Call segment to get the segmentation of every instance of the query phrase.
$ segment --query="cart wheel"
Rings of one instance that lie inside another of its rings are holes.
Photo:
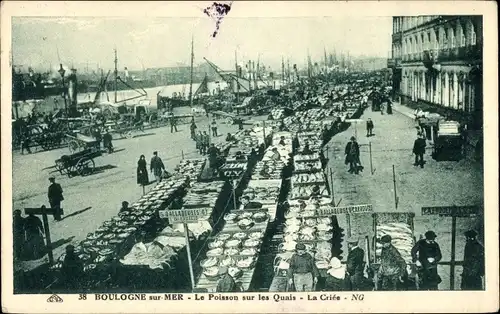
[[[80,147],[79,142],[75,140],[71,140],[68,144],[69,149],[71,153],[74,153],[78,151]]]
[[[125,135],[126,138],[129,139],[133,138],[134,137],[132,133],[132,131],[128,131]]]
[[[226,122],[228,125],[232,125],[233,123],[233,119],[232,118],[228,118],[227,117]]]
[[[88,174],[88,173],[92,173],[95,169],[95,164],[93,160],[85,157],[82,157],[77,163],[75,167],[77,173],[82,176]]]
[[[57,169],[60,173],[62,175],[64,174],[66,170],[64,166],[64,162],[61,160],[57,160],[55,164],[56,171]]]

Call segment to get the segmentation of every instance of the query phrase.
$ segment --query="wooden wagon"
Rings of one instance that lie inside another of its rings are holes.
[[[73,174],[84,175],[91,173],[95,170],[95,165],[94,158],[101,156],[102,154],[101,150],[90,147],[77,152],[70,155],[64,155],[59,159],[55,160],[55,168],[62,174],[66,174],[70,178]]]
[[[96,150],[100,150],[100,143],[94,138],[80,133],[76,133],[74,136],[72,135],[67,134],[66,136],[68,139],[68,147],[70,151],[72,154],[81,151],[91,148]]]

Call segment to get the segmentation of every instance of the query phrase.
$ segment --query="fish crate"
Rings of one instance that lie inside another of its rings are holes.
[[[381,212],[372,214],[373,220],[373,230],[376,234],[376,226],[380,224],[389,223],[405,223],[409,225],[411,230],[414,231],[414,219],[415,215],[414,213],[392,212]]]
[[[376,246],[377,240],[377,226],[384,224],[395,223],[402,223],[408,225],[411,231],[411,238],[407,240],[410,240],[414,245],[416,241],[414,234],[414,218],[416,214],[412,213],[384,212],[386,213],[373,213],[373,228],[374,234],[373,238],[372,243],[374,267],[378,269],[379,257],[377,254]],[[407,261],[408,269],[407,267],[409,277],[415,277],[416,271],[415,264],[411,262]]]

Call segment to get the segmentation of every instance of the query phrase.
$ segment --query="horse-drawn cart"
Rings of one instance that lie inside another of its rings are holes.
[[[66,136],[68,139],[68,147],[71,153],[75,153],[90,148],[97,150],[100,150],[100,143],[93,138],[89,136],[84,135],[80,133],[76,133],[76,135],[75,136],[67,134]]]
[[[77,152],[70,155],[64,155],[59,159],[55,161],[55,166],[58,171],[62,174],[66,174],[69,178],[75,173],[82,176],[91,173],[95,170],[95,165],[94,158],[101,156],[102,154],[101,150],[94,148],[90,147]]]

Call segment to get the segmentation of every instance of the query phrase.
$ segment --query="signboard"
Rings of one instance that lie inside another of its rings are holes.
[[[372,204],[364,204],[362,205],[343,206],[341,207],[324,207],[317,209],[317,214],[321,216],[327,216],[343,214],[367,213],[369,213],[373,212]]]
[[[159,217],[162,219],[166,219],[170,218],[168,216],[168,210],[160,210],[159,212],[158,210]]]
[[[361,119],[345,119],[344,121],[348,123],[353,123],[362,122],[365,120]]]
[[[55,211],[55,209],[51,208],[43,208],[39,207],[37,208],[25,208],[25,214],[27,215],[31,214],[38,215],[46,214],[47,215],[53,215]],[[63,210],[64,209],[60,208],[61,215],[63,215]]]
[[[422,215],[434,215],[445,216],[464,217],[468,217],[476,215],[479,211],[477,206],[442,206],[438,207],[422,207]]]
[[[200,218],[209,216],[211,213],[211,208],[199,208],[197,209],[188,209],[174,210],[170,210],[167,212],[167,216],[171,224],[172,223],[194,223],[198,222]]]

